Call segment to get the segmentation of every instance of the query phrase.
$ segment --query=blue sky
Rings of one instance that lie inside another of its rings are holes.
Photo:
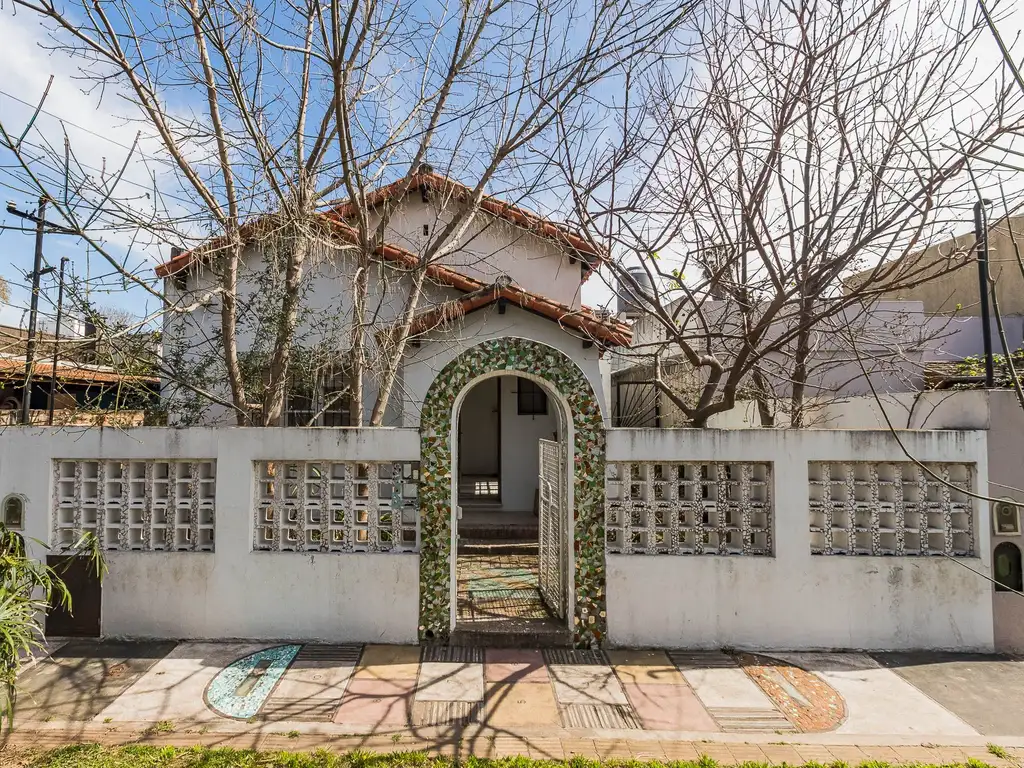
[[[88,170],[119,168],[128,156],[140,126],[127,120],[131,109],[113,90],[85,92],[75,64],[64,54],[39,48],[47,39],[46,31],[29,12],[9,4],[0,11],[0,39],[5,40],[5,79],[0,85],[0,115],[8,128],[20,128],[31,114],[31,107],[43,92],[50,74],[55,77],[46,106],[26,140],[29,147],[61,147],[65,131],[78,161]],[[169,172],[157,139],[144,130],[119,189],[124,198],[141,211],[158,199],[173,216],[189,219],[183,228],[196,239],[203,234],[204,221],[192,218],[196,209],[194,194]],[[158,301],[136,288],[128,288],[102,259],[72,238],[52,235],[46,238],[46,261],[55,265],[63,255],[69,257],[73,273],[94,283],[94,303],[145,315],[158,310]],[[399,43],[384,51],[374,65],[381,72],[397,68],[401,72],[359,113],[368,146],[383,135],[389,118],[403,114],[409,89],[419,81],[420,72],[415,65],[422,57],[407,56]],[[493,130],[485,117],[457,120],[443,130],[427,160],[444,169],[455,156],[452,174],[471,183],[481,160],[476,148]],[[0,273],[12,287],[11,303],[0,308],[0,322],[17,324],[22,320],[28,297],[24,275],[31,267],[33,240],[31,231],[0,230]],[[170,242],[121,230],[103,232],[112,253],[141,277],[151,278],[153,266],[168,257]],[[459,85],[451,99],[456,111],[488,99],[500,89],[503,74],[511,71],[513,80],[523,74],[515,69],[526,52],[522,45],[499,48],[515,54],[508,62],[496,54],[487,62],[488,79]],[[522,179],[532,177],[545,151],[551,149],[549,137],[540,137],[530,151],[517,156],[490,185],[493,193],[522,186]],[[266,62],[274,70],[265,80],[268,120],[275,120],[274,105],[287,105],[297,73],[286,55]],[[11,166],[11,158],[0,153],[0,183],[5,198],[23,209],[35,207],[35,194]],[[558,216],[570,202],[565,190],[554,185],[538,189],[524,201],[530,208]],[[442,6],[438,1],[408,4],[400,33],[413,42],[419,25],[436,18]],[[610,82],[600,94],[607,104],[591,109],[590,140],[599,141],[599,128],[619,104],[618,82]],[[177,115],[204,109],[200,94],[189,88],[178,88],[163,94]],[[584,303],[605,305],[612,293],[600,278],[592,279],[583,287]],[[454,32],[451,23],[444,25],[431,66],[439,67]],[[285,41],[296,42],[298,34],[282,9],[274,20]],[[1021,29],[1021,11],[1002,19],[1005,37],[1012,40]],[[978,71],[989,71],[998,59],[994,45],[979,51]],[[164,6],[139,2],[131,5],[137,13],[150,15],[158,22]],[[578,42],[579,29],[560,29],[560,45],[570,51]],[[404,170],[401,154],[413,145],[404,143],[390,174]],[[4,213],[1,224],[17,227],[20,221]],[[262,210],[263,198],[253,198],[250,211]],[[261,10],[286,7],[263,3]],[[52,276],[47,287],[55,297]],[[509,29],[516,29],[508,15]]]
[[[39,44],[48,42],[47,31],[29,12],[12,5],[0,12],[0,38],[6,41],[7,76],[0,88],[0,114],[9,130],[21,131],[52,74],[54,79],[43,111],[25,138],[25,151],[42,159],[48,149],[60,153],[65,133],[83,173],[117,169],[131,156],[116,195],[141,212],[159,202],[171,216],[189,219],[181,228],[198,241],[206,224],[195,216],[194,193],[177,179],[150,128],[131,121],[133,109],[113,88],[86,90],[75,63],[63,53],[44,50]],[[511,10],[503,11],[501,31],[483,42],[485,47],[494,46],[485,66],[486,79],[457,85],[450,98],[450,110],[461,114],[501,93],[506,80],[519,83],[534,76],[520,68],[530,52],[525,42],[529,32]],[[52,265],[67,255],[72,273],[92,284],[94,303],[145,315],[159,310],[157,300],[117,279],[113,269],[83,243],[67,236],[47,235],[45,248],[46,260]],[[409,91],[421,81],[423,56],[405,56],[401,43],[382,52],[373,67],[381,72],[397,70],[377,95],[365,101],[359,116],[365,146],[379,146],[391,122],[404,116]],[[453,121],[440,131],[427,160],[471,184],[483,158],[477,148],[494,137],[489,113],[478,110],[474,116]],[[31,269],[33,238],[32,230],[0,229],[0,273],[11,285],[11,302],[0,309],[0,322],[21,324],[28,301],[25,273]],[[139,276],[149,279],[154,265],[168,258],[171,242],[121,229],[100,232],[110,252]],[[271,74],[264,76],[266,118],[272,126],[282,115],[273,111],[294,104],[295,58],[282,54],[262,62]],[[514,157],[489,186],[499,196],[505,188],[520,188],[551,145],[549,136],[535,138],[533,148]],[[7,155],[0,162],[0,183],[5,198],[23,209],[34,209],[36,194]],[[398,41],[423,41],[421,25],[436,22],[444,3],[413,3],[396,25]],[[541,212],[557,214],[569,198],[562,189],[542,186],[520,201]],[[186,117],[190,110],[203,111],[202,95],[193,88],[176,88],[162,94],[175,114]],[[261,11],[275,11],[274,26],[281,41],[294,45],[302,39],[282,4],[261,4]],[[560,49],[568,54],[580,43],[580,30],[570,26],[554,30],[548,55]],[[441,27],[429,67],[442,67],[456,29],[451,19]],[[130,7],[159,31],[164,5],[135,3]],[[591,280],[585,288],[584,301],[603,304],[610,294],[600,280]],[[403,172],[414,142],[400,145],[394,164],[383,180]],[[35,170],[60,188],[60,176],[42,162]],[[45,278],[43,307],[54,290],[54,278]],[[22,222],[4,212],[2,225],[17,228]],[[249,213],[265,209],[261,196],[254,196]],[[313,84],[321,107],[327,103],[321,84]],[[590,116],[595,120],[604,119],[600,109]],[[285,114],[281,126],[291,126]]]

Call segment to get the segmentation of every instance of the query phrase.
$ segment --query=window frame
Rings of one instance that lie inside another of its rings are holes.
[[[530,379],[519,377],[516,389],[517,401],[517,414],[521,416],[544,416],[549,415],[548,394],[542,385]],[[543,410],[538,410],[538,398]]]

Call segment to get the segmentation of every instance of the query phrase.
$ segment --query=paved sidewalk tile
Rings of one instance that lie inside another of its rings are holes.
[[[182,643],[154,665],[122,694],[95,717],[96,721],[149,721],[154,723],[165,720],[184,721],[220,720],[219,716],[205,705],[205,691],[210,681],[228,665],[238,659],[269,647],[264,644],[205,643]]]
[[[363,679],[356,677],[349,682],[347,690],[335,715],[334,722],[340,724],[406,726],[410,722],[415,682],[411,680],[391,680]]]
[[[527,649],[486,649],[485,654],[485,674],[487,682],[522,683],[548,683],[550,679],[541,650]]]
[[[566,755],[561,739],[554,737],[549,737],[545,738],[533,738],[529,740],[529,754],[531,758],[538,760],[556,760],[560,761],[565,759]]]
[[[623,687],[629,700],[642,723],[644,728],[650,730],[693,731],[702,731],[715,732],[719,730],[714,721],[701,704],[689,687],[682,683],[678,685],[654,684],[636,684],[624,683]]]
[[[551,685],[547,683],[488,683],[483,720],[487,726],[497,728],[534,727],[560,728],[560,720]]]
[[[367,645],[363,650],[360,661],[355,673],[355,677],[360,678],[370,677],[385,680],[399,680],[416,679],[419,672],[420,650],[418,646]]]
[[[723,667],[721,668],[687,669],[682,673],[687,682],[692,688],[705,707],[712,709],[740,708],[747,709],[774,709],[773,704],[766,694],[738,667]]]
[[[562,704],[628,704],[626,696],[611,667],[600,665],[550,665],[549,669],[553,682],[557,701]]]
[[[865,654],[783,653],[775,656],[812,672],[829,684],[845,701],[848,715],[845,721],[836,729],[836,733],[854,735],[950,735],[961,736],[976,735],[976,731],[958,717],[941,706],[895,673]]]
[[[732,765],[740,761],[732,754],[728,744],[708,743],[698,745],[698,752],[700,756],[706,756],[722,764]]]
[[[481,701],[484,697],[484,677],[482,664],[442,662],[426,662],[421,665],[418,681],[416,698],[421,701],[455,701],[472,702]]]
[[[663,651],[654,651],[610,650],[607,654],[617,675],[623,683],[686,685],[685,680]]]
[[[785,763],[791,765],[802,765],[804,762],[796,747],[791,745],[762,745],[762,750],[769,762],[779,764]]]

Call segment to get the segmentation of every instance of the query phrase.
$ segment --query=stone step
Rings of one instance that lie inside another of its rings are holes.
[[[493,629],[479,628],[473,625],[469,628],[461,629],[457,626],[451,634],[450,643],[459,646],[493,648],[572,648],[572,636],[568,629],[537,623],[537,627],[531,630],[520,628],[510,629],[507,624]]]
[[[458,547],[458,554],[473,555],[538,555],[538,544],[536,538],[523,540],[515,539],[502,540],[498,539],[465,538],[460,536]]]
[[[481,541],[537,541],[539,530],[538,525],[509,525],[495,524],[491,525],[478,523],[471,525],[459,525],[458,532],[462,539]]]

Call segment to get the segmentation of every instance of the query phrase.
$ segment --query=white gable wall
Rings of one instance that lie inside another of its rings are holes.
[[[516,285],[578,309],[582,266],[574,262],[554,243],[487,214],[478,214],[462,239],[463,247],[441,260],[472,277],[488,282],[507,274]],[[298,346],[348,349],[352,308],[352,281],[354,268],[344,249],[338,249],[311,262],[303,294],[296,339]],[[230,401],[221,360],[219,296],[213,295],[210,304],[185,314],[167,314],[164,325],[168,357],[173,357],[176,347],[192,364],[209,359],[209,392]],[[391,217],[385,240],[417,254],[427,245],[428,236],[422,235],[425,224],[433,235],[450,220],[450,213],[440,211],[435,203],[424,204],[415,193]],[[252,348],[257,319],[271,313],[257,311],[258,300],[266,296],[266,267],[258,249],[248,249],[239,276],[239,350],[243,353]],[[411,284],[391,270],[371,275],[367,310],[378,328],[399,318]],[[187,295],[180,298],[170,279],[165,282],[170,300],[189,305],[216,290],[217,279],[211,270],[202,268],[190,275]],[[234,424],[235,418],[228,408],[215,404],[206,407],[197,424]],[[421,311],[461,293],[430,283],[420,303]],[[404,388],[400,380],[392,396],[385,425],[396,426],[402,423]],[[369,414],[377,397],[376,383],[371,375],[365,382],[364,410]],[[553,322],[530,317],[547,325],[545,338],[564,334]],[[180,423],[185,409],[172,407],[171,423]],[[505,322],[503,335],[524,336]],[[172,382],[163,388],[173,402],[177,396]],[[379,360],[369,339],[371,360]],[[581,343],[569,337],[573,345]]]
[[[600,405],[605,403],[598,348],[594,346],[584,349],[582,339],[564,330],[555,322],[509,304],[503,316],[495,305],[475,312],[467,316],[449,332],[432,335],[432,340],[424,342],[407,355],[404,371],[406,396],[402,424],[406,427],[418,427],[422,402],[435,378],[445,366],[466,349],[491,339],[506,337],[516,337],[539,342],[562,352],[577,364],[588,380]],[[604,411],[603,416],[607,426],[609,414]]]
[[[539,237],[502,219],[478,212],[461,239],[459,249],[443,258],[441,262],[467,275],[488,283],[505,273],[521,288],[576,308],[580,307],[581,266],[579,261],[571,262],[567,253],[553,241]],[[403,206],[392,213],[385,237],[387,242],[418,254],[425,248],[431,238],[452,220],[452,212],[439,209],[436,202],[423,203],[418,194],[411,194]],[[430,235],[423,235],[424,224],[429,227]]]

